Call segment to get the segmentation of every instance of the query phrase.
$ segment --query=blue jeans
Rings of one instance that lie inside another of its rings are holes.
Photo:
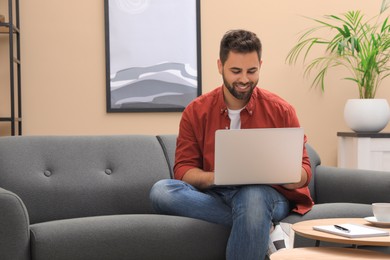
[[[203,220],[230,227],[231,231],[226,250],[226,259],[230,260],[235,259],[243,259],[248,260],[253,259],[260,260],[265,258],[267,252],[270,229],[273,221],[279,221],[289,214],[290,208],[288,200],[282,195],[270,186],[264,185],[231,186],[225,187],[214,187],[210,189],[201,191],[182,181],[178,180],[167,179],[159,181],[152,187],[150,196],[154,209],[161,214],[184,216]]]

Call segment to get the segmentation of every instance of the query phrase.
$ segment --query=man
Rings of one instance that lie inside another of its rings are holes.
[[[273,228],[273,222],[278,222],[287,216],[291,210],[303,214],[310,210],[313,204],[307,185],[311,178],[311,172],[309,159],[305,148],[302,157],[301,181],[295,184],[275,185],[252,185],[223,187],[213,186],[214,180],[214,151],[215,133],[216,129],[251,128],[299,127],[299,122],[292,106],[278,96],[258,87],[259,73],[262,62],[261,57],[262,50],[260,41],[254,33],[243,30],[233,30],[227,32],[221,40],[220,55],[218,62],[218,68],[223,80],[223,86],[199,97],[189,104],[183,113],[177,140],[176,155],[174,170],[175,180],[163,180],[156,183],[151,190],[151,199],[154,207],[158,213],[192,217],[224,225],[231,228],[226,253],[226,259],[264,259],[267,252],[270,232]],[[237,160],[245,156],[245,151],[240,151]]]

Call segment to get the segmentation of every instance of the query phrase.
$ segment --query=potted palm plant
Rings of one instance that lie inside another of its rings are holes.
[[[390,109],[386,99],[374,99],[377,91],[383,80],[390,75],[390,25],[389,16],[385,14],[390,5],[388,0],[383,0],[379,14],[369,19],[360,11],[349,11],[341,15],[327,15],[320,19],[309,18],[317,25],[304,31],[285,59],[290,65],[295,64],[301,57],[305,68],[304,72],[306,76],[315,71],[316,73],[312,85],[319,87],[324,91],[325,87],[325,79],[330,68],[341,67],[346,68],[349,74],[345,79],[356,83],[359,99],[351,99],[347,101],[344,111],[344,115],[347,125],[356,132],[379,132],[386,126],[390,118]],[[314,58],[309,58],[314,47],[324,47],[324,55]],[[370,112],[371,107],[375,110]],[[328,30],[326,34],[322,32]]]

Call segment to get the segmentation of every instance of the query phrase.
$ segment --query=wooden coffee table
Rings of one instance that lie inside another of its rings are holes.
[[[280,250],[270,255],[270,260],[292,260],[297,259],[304,260],[308,259],[315,260],[335,260],[358,259],[366,259],[375,260],[379,259],[383,260],[385,259],[389,260],[390,255],[374,251],[358,249],[346,248],[314,247],[309,248],[296,248],[292,249]]]
[[[295,232],[295,233],[307,238],[313,239],[317,241],[317,245],[319,245],[319,241],[324,241],[343,244],[359,245],[376,246],[390,246],[390,236],[375,237],[353,238],[349,238],[331,234],[324,232],[313,230],[313,226],[322,225],[346,224],[348,223],[365,225],[369,227],[375,227],[374,225],[368,222],[362,218],[332,218],[330,219],[320,219],[304,221],[293,224],[292,228]],[[382,227],[379,228],[384,229],[390,231],[389,227],[386,228]]]

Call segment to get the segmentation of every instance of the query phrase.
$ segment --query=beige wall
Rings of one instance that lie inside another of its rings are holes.
[[[33,1],[21,1],[23,80],[24,135],[148,134],[164,134],[177,133],[181,113],[105,113],[105,56],[104,33],[104,13],[103,0],[35,0]],[[337,151],[337,131],[349,131],[343,120],[343,107],[347,98],[357,98],[357,92],[351,83],[340,80],[341,74],[337,71],[331,75],[325,94],[309,87],[309,80],[303,79],[301,66],[291,67],[285,64],[284,59],[295,40],[298,32],[309,26],[308,21],[301,16],[317,16],[329,13],[340,13],[349,9],[361,9],[373,15],[380,5],[380,1],[332,0],[325,1],[301,0],[295,1],[237,0],[203,0],[201,3],[203,92],[208,92],[222,83],[216,65],[220,37],[225,31],[232,28],[243,28],[255,31],[261,37],[264,47],[260,86],[277,93],[295,106],[302,125],[305,129],[310,142],[320,154],[323,164],[336,165]],[[388,83],[383,85],[377,97],[390,98],[390,89]]]

